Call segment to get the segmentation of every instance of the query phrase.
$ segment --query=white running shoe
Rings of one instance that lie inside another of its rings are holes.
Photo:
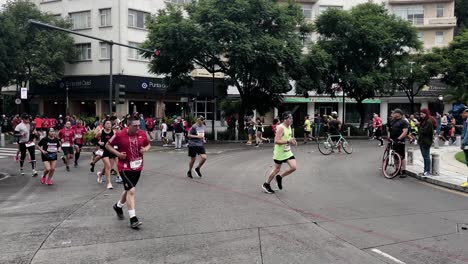
[[[98,172],[97,173],[97,181],[98,183],[102,183],[102,176],[101,178],[102,172],[100,171]]]

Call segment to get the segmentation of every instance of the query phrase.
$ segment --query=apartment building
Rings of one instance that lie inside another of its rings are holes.
[[[165,89],[162,80],[163,76],[156,76],[148,71],[148,61],[137,50],[113,45],[113,65],[114,83],[124,84],[126,88],[126,99],[124,104],[119,105],[109,101],[110,46],[102,42],[76,35],[73,35],[78,53],[77,61],[66,65],[65,76],[61,82],[55,87],[41,87],[31,94],[37,93],[31,103],[32,107],[36,106],[37,112],[48,115],[65,114],[66,108],[67,96],[69,112],[80,115],[101,115],[109,112],[109,103],[113,104],[118,113],[123,114],[135,111],[160,117],[166,115],[179,115],[189,109],[198,114],[202,114],[211,119],[214,114],[211,107],[212,87],[214,81],[217,88],[222,81],[222,75],[216,73],[215,78],[204,69],[195,69],[192,74],[194,80],[193,87],[183,87],[167,96],[164,95]],[[73,30],[80,33],[94,36],[107,40],[111,40],[132,46],[138,46],[145,41],[148,31],[145,26],[147,16],[165,8],[169,4],[183,4],[191,0],[134,0],[130,1],[120,0],[32,0],[41,10],[70,20]],[[216,89],[215,96],[219,96],[223,93],[222,89]]]
[[[456,20],[454,13],[455,0],[374,0],[375,3],[383,3],[392,14],[408,21],[417,28],[418,34],[425,50],[429,50],[435,47],[443,47],[449,44],[453,39]],[[341,114],[345,107],[345,122],[358,123],[359,117],[355,102],[347,97],[345,105],[341,97],[332,97],[317,95],[312,92],[308,98],[295,96],[293,91],[285,96],[285,105],[271,113],[269,117],[287,109],[298,109],[295,119],[301,122],[306,113],[310,115],[317,113],[322,114],[330,114],[333,110]],[[296,0],[302,7],[304,16],[312,23],[321,14],[329,8],[335,8],[348,10],[357,5],[369,0]],[[409,103],[404,93],[400,93],[390,97],[382,97],[364,101],[366,110],[370,117],[374,113],[379,113],[386,123],[389,110],[397,107],[409,110]],[[444,84],[436,80],[423,89],[415,99],[417,109],[424,108],[440,108],[439,98],[445,88]],[[308,45],[316,40],[318,36],[314,33],[305,39],[304,45]],[[444,108],[446,112],[451,109],[451,104],[445,104]]]

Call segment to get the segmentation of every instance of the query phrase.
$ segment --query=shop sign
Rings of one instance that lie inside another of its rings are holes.
[[[306,103],[310,102],[319,103],[342,103],[343,101],[342,97],[312,97],[308,98],[300,97],[285,97],[283,101],[286,103]],[[362,102],[365,103],[381,103],[381,99],[366,99]],[[356,103],[356,100],[352,98],[345,98],[345,102],[348,103]]]

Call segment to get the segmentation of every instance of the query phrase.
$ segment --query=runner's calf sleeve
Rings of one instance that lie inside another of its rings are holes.
[[[75,155],[75,162],[77,162],[80,156],[80,152],[76,152]]]

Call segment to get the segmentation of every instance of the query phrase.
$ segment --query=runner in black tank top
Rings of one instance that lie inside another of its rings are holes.
[[[102,183],[103,179],[102,175],[105,175],[105,179],[107,183],[107,189],[113,189],[113,187],[111,181],[110,172],[114,161],[115,155],[108,151],[105,147],[106,143],[114,136],[114,133],[112,129],[112,123],[109,119],[104,122],[104,129],[101,131],[99,144],[101,149],[103,149],[103,153],[102,160],[104,164],[104,166],[103,171],[98,172],[97,175],[97,179],[98,183]]]

